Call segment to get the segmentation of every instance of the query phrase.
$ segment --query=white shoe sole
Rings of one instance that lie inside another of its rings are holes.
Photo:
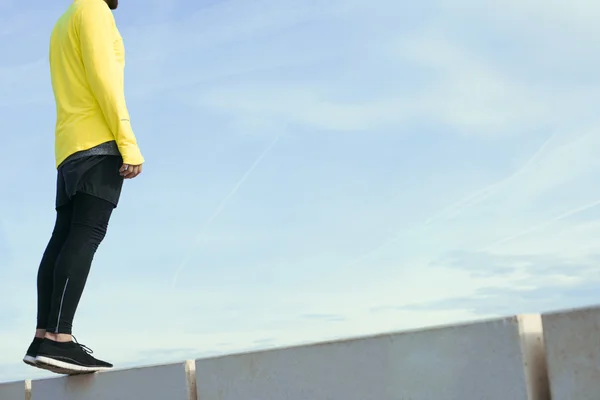
[[[37,366],[37,363],[36,358],[28,355],[26,355],[23,359],[24,362],[29,365],[33,366]]]
[[[48,365],[43,365],[45,364],[38,363],[35,357],[29,356],[26,355],[23,359],[24,362],[29,365],[37,368],[46,370],[59,374],[72,374],[72,372],[62,369]]]
[[[108,367],[87,367],[60,361],[50,358],[42,356],[39,356],[35,358],[37,366],[44,368],[48,366],[50,370],[54,369],[58,369],[64,372],[60,372],[58,373],[73,374],[90,373],[106,371],[112,369]]]

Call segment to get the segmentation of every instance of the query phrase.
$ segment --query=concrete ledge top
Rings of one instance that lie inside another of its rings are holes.
[[[549,400],[551,390],[553,400],[599,400],[600,387],[600,307],[595,306],[537,314],[519,315],[395,332],[391,332],[312,343],[205,357],[200,359],[161,365],[153,365],[88,375],[0,383],[0,400],[118,400],[133,399],[156,400],[326,400],[342,398],[346,400],[393,400],[400,399],[423,400],[437,399],[452,400]]]

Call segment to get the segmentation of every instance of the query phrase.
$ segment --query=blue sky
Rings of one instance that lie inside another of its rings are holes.
[[[127,184],[106,238],[98,253],[76,318],[74,332],[80,341],[119,367],[433,325],[591,304],[600,301],[600,187],[599,82],[600,55],[596,49],[598,3],[593,1],[489,0],[426,0],[419,2],[383,0],[219,0],[123,0],[115,15],[127,50],[126,93],[134,129],[147,161],[143,175]],[[47,62],[49,32],[70,1],[4,0],[0,4],[0,119],[4,123],[0,159],[0,208],[0,381],[46,376],[20,362],[35,328],[37,266],[54,223],[54,107]]]

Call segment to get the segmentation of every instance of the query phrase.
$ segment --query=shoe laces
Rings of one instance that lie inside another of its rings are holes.
[[[73,342],[79,346],[83,351],[89,354],[92,354],[93,352],[90,348],[78,342],[75,336],[72,336],[73,340]]]

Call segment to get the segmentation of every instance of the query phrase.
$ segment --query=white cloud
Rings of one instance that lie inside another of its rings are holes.
[[[592,108],[598,98],[597,92],[586,87],[562,86],[558,82],[549,93],[548,86],[520,73],[528,64],[537,66],[537,60],[522,59],[520,49],[512,56],[509,51],[501,64],[473,44],[463,42],[451,32],[463,29],[449,18],[440,26],[425,24],[411,31],[390,35],[389,30],[367,31],[369,42],[353,38],[354,47],[343,46],[340,55],[342,62],[336,64],[336,71],[323,76],[305,76],[296,81],[279,79],[276,73],[269,77],[240,76],[226,83],[218,81],[210,85],[187,90],[179,96],[186,103],[233,117],[233,124],[244,126],[245,121],[264,121],[284,127],[288,124],[302,124],[314,129],[347,131],[404,130],[413,123],[428,121],[438,123],[455,132],[481,136],[522,135],[537,129],[589,124]],[[357,14],[345,21],[359,29],[364,19]],[[322,54],[323,47],[317,42],[306,54]],[[244,52],[242,64],[255,63],[254,59]],[[385,71],[381,73],[361,73],[365,63],[374,71]],[[365,90],[376,87],[375,92],[366,97]],[[456,11],[448,16],[461,18],[461,11]],[[309,69],[316,60],[306,64]],[[499,18],[510,18],[502,13]],[[427,79],[420,78],[426,72]]]

